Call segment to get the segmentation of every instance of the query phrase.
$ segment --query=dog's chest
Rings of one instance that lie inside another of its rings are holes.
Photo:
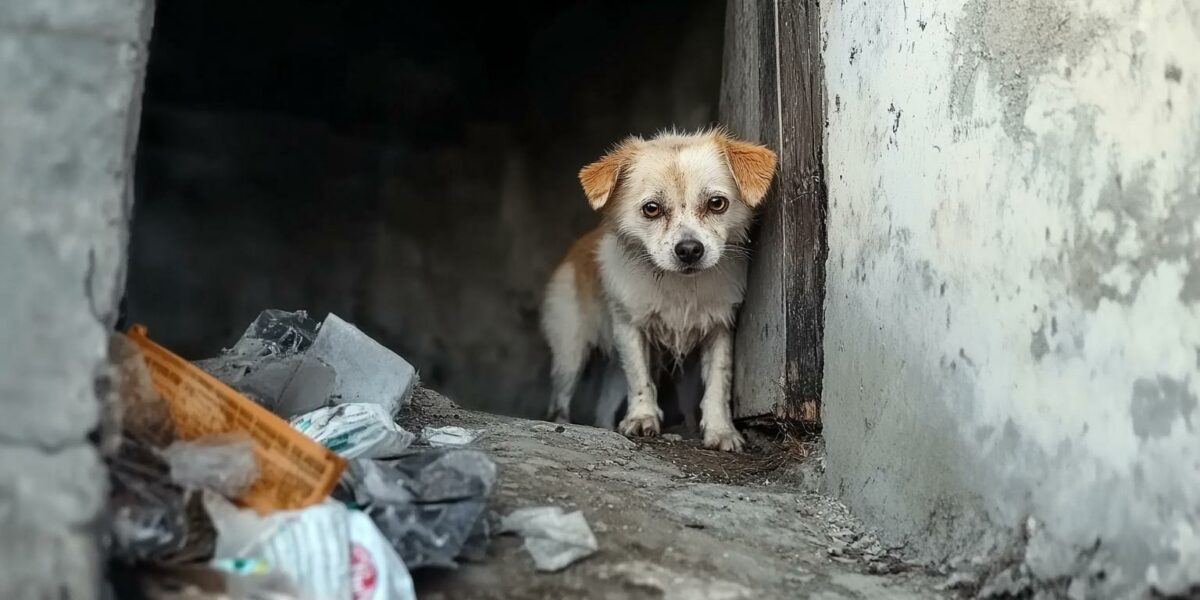
[[[730,265],[725,268],[691,277],[672,276],[668,275],[660,278],[616,277],[614,282],[616,300],[635,326],[641,330],[651,344],[680,357],[690,352],[700,344],[708,334],[719,327],[733,327],[736,308],[741,301],[744,287],[744,266]]]

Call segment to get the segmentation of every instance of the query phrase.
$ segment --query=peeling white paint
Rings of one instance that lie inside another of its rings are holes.
[[[831,2],[821,4],[828,120],[826,164],[830,195],[825,345],[826,363],[824,409],[831,485],[863,516],[934,555],[977,552],[1007,543],[1027,516],[1037,517],[1050,550],[1026,558],[1045,577],[1075,577],[1077,589],[1122,594],[1154,585],[1170,591],[1200,580],[1200,561],[1193,560],[1200,518],[1200,410],[1188,412],[1200,392],[1200,302],[1188,301],[1191,269],[1200,269],[1200,5],[1186,0],[1090,2],[1083,0],[1026,0],[1010,3],[927,0],[898,3]]]

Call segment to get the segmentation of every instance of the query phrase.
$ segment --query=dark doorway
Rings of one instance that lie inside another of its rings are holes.
[[[335,311],[410,360],[427,383],[472,408],[526,416],[541,416],[546,400],[545,351],[536,326],[543,281],[570,241],[594,222],[575,180],[577,169],[625,134],[705,126],[715,120],[721,68],[724,1],[662,0],[651,2],[404,3],[388,1],[318,2],[205,0],[158,3],[139,148],[128,301],[130,319],[148,324],[156,338],[190,358],[208,357],[233,341],[262,308],[305,309],[318,316]]]

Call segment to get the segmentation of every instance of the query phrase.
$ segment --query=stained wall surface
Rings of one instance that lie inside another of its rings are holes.
[[[1153,587],[1172,592],[1200,579],[1200,194],[1200,5],[1184,0],[1090,2],[1079,0],[838,2],[821,3],[828,121],[826,159],[829,199],[824,398],[830,488],[871,523],[932,557],[968,557],[1009,548],[1036,579],[1082,592],[1122,595]]]

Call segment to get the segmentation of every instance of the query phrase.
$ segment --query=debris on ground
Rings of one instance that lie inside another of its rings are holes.
[[[417,379],[415,368],[406,361],[353,326],[335,315],[329,314],[323,323],[309,353],[314,357],[333,367],[337,375],[333,397],[337,403],[373,403],[381,405],[392,415],[397,415],[409,399]]]
[[[105,424],[117,431],[101,444],[110,469],[112,512],[105,538],[114,578],[149,597],[357,599],[406,600],[416,598],[410,570],[431,566],[450,568],[485,555],[492,529],[488,506],[496,481],[496,466],[484,451],[459,448],[414,447],[415,436],[395,422],[410,397],[417,375],[407,362],[333,314],[318,324],[304,313],[270,310],[262,312],[235,345],[216,358],[191,364],[150,340],[142,325],[113,336],[110,353],[116,364]],[[469,443],[482,432],[463,430],[444,434]]]
[[[209,496],[205,501],[215,521],[219,539],[225,540],[213,557],[221,564],[239,566],[253,565],[256,571],[264,567],[287,576],[297,587],[313,598],[382,598],[404,600],[415,598],[411,576],[394,549],[367,516],[340,503],[331,501],[299,511],[283,511],[260,517],[249,511],[242,511],[216,497]]]
[[[240,497],[259,477],[260,473],[255,459],[253,442],[248,436],[236,434],[222,434],[201,437],[191,441],[176,440],[160,452],[170,467],[170,478],[183,487],[193,489],[208,489],[229,497]]]
[[[263,311],[234,345],[215,358],[197,361],[196,365],[280,416],[290,418],[327,406],[349,403],[370,403],[382,406],[389,415],[396,416],[410,396],[417,379],[415,367],[336,315],[330,314],[320,323],[310,319],[304,311],[291,312],[273,309]]]
[[[99,441],[112,480],[105,540],[113,581],[123,577],[146,598],[266,598],[306,600],[372,600],[616,597],[727,599],[792,597],[927,598],[941,595],[918,567],[866,532],[838,502],[811,491],[822,477],[818,448],[795,436],[738,456],[705,450],[690,437],[634,440],[597,428],[534,422],[466,411],[416,383],[415,373],[400,367],[401,359],[332,314],[320,324],[301,312],[264,311],[235,345],[214,360],[191,364],[150,341],[140,325],[113,339],[112,407],[106,407],[105,422],[117,423],[118,436]],[[798,459],[812,464],[811,473],[795,469]],[[496,538],[498,531],[521,536]]]
[[[137,440],[128,439],[123,441],[116,455],[108,457],[110,487],[108,532],[105,537],[109,554],[119,560],[131,562],[151,561],[158,562],[185,562],[204,559],[211,554],[215,542],[212,524],[200,503],[197,491],[185,489],[170,479],[170,465],[152,448]]]
[[[275,414],[288,418],[328,405],[335,385],[336,375],[332,367],[306,353],[316,339],[320,323],[310,319],[304,311],[290,312],[275,310],[265,310],[259,315],[235,344],[217,357],[195,362],[197,366],[255,401]]]
[[[202,564],[173,564],[169,565],[139,565],[136,569],[119,565],[112,568],[110,574],[115,586],[114,593],[117,598],[143,598],[159,600],[194,600],[202,598],[212,600],[317,600],[301,592],[289,578],[280,574],[270,572],[240,573]]]
[[[520,534],[524,539],[524,547],[532,557],[538,570],[551,572],[560,570],[596,552],[599,544],[581,511],[566,513],[559,506],[542,506],[515,510],[501,520],[501,532]]]
[[[932,588],[937,582],[922,565],[893,574],[873,574],[867,558],[829,557],[830,534],[848,529],[862,537],[867,531],[836,499],[798,487],[793,460],[819,460],[819,454],[796,459],[810,440],[795,445],[783,436],[769,436],[777,445],[738,455],[708,451],[692,440],[669,442],[660,439],[632,440],[616,432],[580,425],[559,425],[467,410],[430,389],[418,387],[403,423],[409,429],[450,424],[488,432],[474,445],[496,461],[500,474],[492,507],[502,516],[529,506],[562,506],[564,513],[581,509],[600,546],[596,553],[558,572],[537,572],[521,537],[504,535],[493,540],[485,562],[462,562],[454,574],[414,573],[418,596],[423,600],[496,600],[508,598],[721,598],[722,592],[733,598],[884,598],[918,600],[950,597]],[[718,455],[740,457],[740,461],[720,461]],[[699,461],[710,466],[689,471]],[[672,588],[665,591],[651,582]]]
[[[663,600],[734,600],[749,599],[759,597],[753,591],[746,587],[732,582],[696,577],[690,574],[682,574],[646,561],[630,561],[617,564],[603,570],[603,576],[610,578],[621,578],[634,586],[650,589],[658,592]]]
[[[238,500],[262,512],[302,508],[322,501],[333,488],[345,466],[345,460],[292,428],[283,420],[198,368],[150,340],[144,327],[134,325],[127,338],[137,345],[148,368],[152,385],[166,405],[179,439],[186,441],[217,434],[245,434],[252,440],[260,476]]]
[[[320,409],[292,418],[291,426],[345,458],[382,458],[400,455],[413,443],[415,436],[398,425],[382,405],[368,403],[349,403]]]
[[[421,434],[421,441],[431,446],[437,447],[469,445],[474,442],[483,434],[482,430],[471,430],[457,426],[445,426],[441,427],[425,427]]]
[[[486,453],[469,449],[439,449],[435,448],[391,460],[353,460],[335,496],[365,512],[399,552],[405,563],[411,568],[431,566],[453,568],[460,556],[471,551],[470,542],[480,542],[478,534],[496,481],[496,466]]]

